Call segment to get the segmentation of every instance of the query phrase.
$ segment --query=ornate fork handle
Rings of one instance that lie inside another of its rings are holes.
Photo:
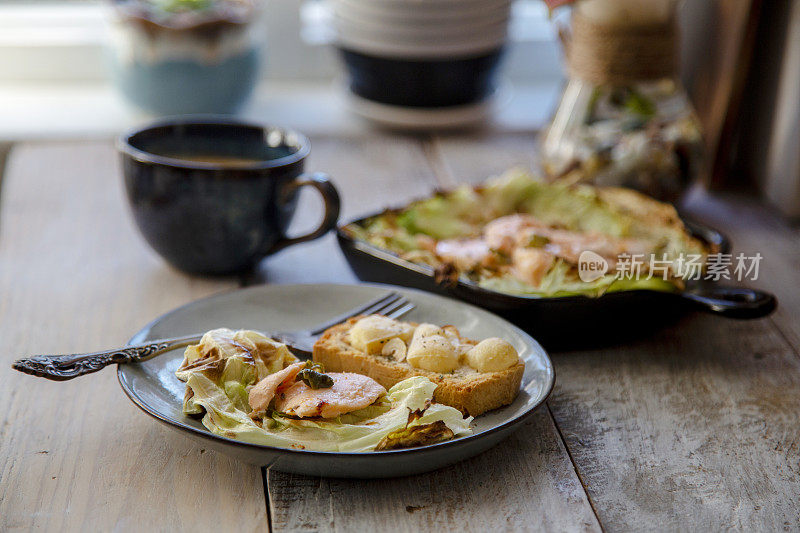
[[[57,381],[63,381],[98,371],[109,365],[144,361],[174,349],[198,343],[203,336],[198,334],[181,337],[155,340],[143,344],[85,354],[57,355],[39,355],[17,360],[11,365],[15,370],[36,376]],[[339,323],[363,314],[384,314],[391,318],[399,318],[414,309],[415,305],[396,292],[392,291],[381,296],[315,327],[310,330],[267,334],[286,344],[293,353],[302,359],[310,359],[313,345],[323,331]]]
[[[199,342],[202,337],[198,335],[177,338],[156,340],[143,344],[117,349],[91,353],[62,355],[37,355],[15,361],[12,366],[19,371],[57,381],[63,381],[98,371],[107,366],[112,364],[144,361],[171,350]]]

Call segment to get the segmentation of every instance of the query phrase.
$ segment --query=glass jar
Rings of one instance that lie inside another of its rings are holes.
[[[633,188],[659,199],[675,202],[699,173],[703,149],[700,123],[683,88],[675,75],[677,51],[675,24],[675,2],[668,0],[639,0],[625,12],[625,0],[589,0],[577,4],[573,11],[573,32],[565,44],[570,76],[555,114],[540,140],[542,168],[549,179]]]

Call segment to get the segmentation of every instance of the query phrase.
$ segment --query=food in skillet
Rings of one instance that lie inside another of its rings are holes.
[[[203,425],[215,434],[255,444],[316,451],[362,452],[419,446],[470,434],[471,417],[464,417],[458,409],[433,402],[435,383],[423,376],[413,376],[398,382],[388,390],[370,377],[353,373],[328,372],[318,363],[303,363],[293,356],[285,345],[254,331],[222,329],[206,332],[199,344],[188,347],[176,376],[187,385],[182,411],[188,416],[201,417]]]
[[[449,284],[459,279],[475,283],[487,289],[509,294],[548,297],[575,295],[598,296],[609,291],[640,289],[672,291],[682,288],[689,271],[685,267],[688,258],[701,266],[710,250],[686,230],[674,207],[628,189],[559,183],[544,183],[522,170],[512,170],[477,187],[463,187],[415,202],[402,209],[390,210],[361,222],[344,226],[341,231],[353,238],[391,252],[408,261],[433,267],[439,280]],[[586,250],[598,255],[607,263],[606,273],[595,279],[584,281],[579,274],[580,256]]]
[[[432,400],[453,407],[467,415],[477,416],[489,410],[510,404],[517,397],[525,366],[514,347],[506,341],[498,338],[488,338],[479,342],[462,336],[455,327],[402,322],[379,315],[357,317],[326,330],[314,346],[313,359],[331,370],[365,374],[387,388],[410,379],[428,379],[436,385]]]

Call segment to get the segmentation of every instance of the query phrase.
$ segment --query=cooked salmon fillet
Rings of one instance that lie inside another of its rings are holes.
[[[367,407],[376,401],[379,397],[387,392],[385,388],[369,377],[352,373],[326,373],[333,379],[334,383],[332,387],[315,389],[310,388],[305,382],[299,381],[293,384],[283,391],[277,394],[275,401],[276,409],[284,413],[302,418],[320,417],[325,418],[332,418]]]
[[[518,278],[534,286],[540,286],[542,280],[553,265],[555,261],[555,256],[547,251],[535,248],[518,248],[513,251],[511,272]]]
[[[496,219],[485,226],[484,237],[489,248],[511,255],[520,248],[527,248],[533,239],[538,237],[544,240],[543,250],[572,264],[578,264],[580,255],[583,251],[590,250],[605,258],[612,267],[616,264],[618,256],[623,253],[646,253],[649,247],[647,242],[630,238],[617,238],[595,232],[581,232],[549,227],[533,216],[524,214],[515,214]]]
[[[460,270],[469,270],[485,262],[491,251],[485,240],[481,238],[476,238],[472,239],[457,239],[443,240],[438,242],[435,247],[435,252],[444,259],[451,262]]]
[[[254,413],[257,413],[265,411],[281,386],[292,382],[300,371],[305,367],[305,363],[299,362],[291,365],[279,371],[265,377],[252,387],[249,393],[248,402]]]

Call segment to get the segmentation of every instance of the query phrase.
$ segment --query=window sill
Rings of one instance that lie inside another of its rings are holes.
[[[33,84],[6,84],[0,85],[0,142],[61,139],[111,139],[125,130],[153,119],[154,117],[130,108],[112,86],[105,84]],[[338,134],[357,134],[369,131],[369,124],[349,111],[343,89],[330,83],[308,82],[280,82],[269,80],[259,86],[252,100],[240,114],[243,119],[274,123],[297,129],[311,135]],[[560,83],[551,81],[517,85],[509,89],[509,97],[496,109],[491,128],[500,131],[533,131],[544,125],[554,107],[559,94]]]

